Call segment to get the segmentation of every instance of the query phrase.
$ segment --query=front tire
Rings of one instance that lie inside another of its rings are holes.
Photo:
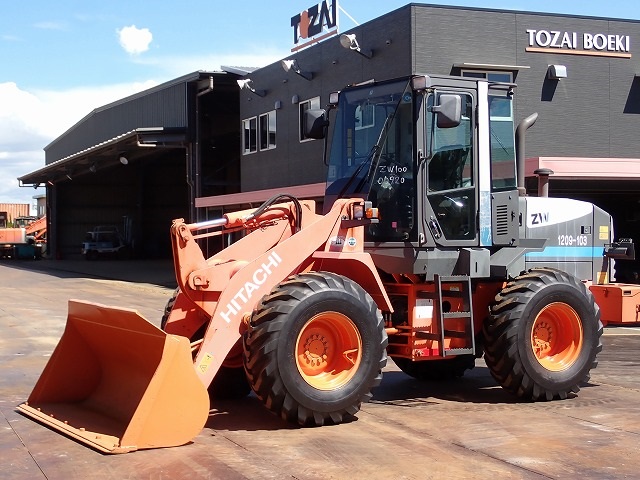
[[[537,268],[515,278],[499,293],[491,306],[491,313],[484,325],[485,347],[485,360],[493,376],[505,389],[521,398],[535,401],[540,400],[565,399],[571,393],[578,393],[581,383],[589,381],[591,369],[597,366],[596,356],[602,349],[601,336],[603,331],[599,309],[591,293],[583,283],[571,275],[552,268]]]
[[[342,276],[326,272],[297,275],[281,283],[262,299],[251,319],[248,331],[244,334],[245,366],[251,387],[268,409],[285,420],[305,426],[320,426],[327,423],[337,424],[356,414],[362,402],[371,399],[371,389],[380,383],[387,358],[386,354],[387,338],[381,314],[371,297],[356,283]]]
[[[242,359],[243,352],[242,347],[240,339],[230,351],[207,389],[211,400],[235,400],[244,398],[251,393],[251,389],[247,380]],[[180,288],[177,287],[166,304],[160,324],[161,330],[166,331],[166,327],[169,317],[178,297],[181,293]],[[205,333],[208,322],[205,322],[201,328],[194,334],[190,340],[192,342],[202,339]]]

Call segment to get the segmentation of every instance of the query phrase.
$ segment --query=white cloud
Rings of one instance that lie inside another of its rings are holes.
[[[67,26],[63,23],[50,21],[43,21],[34,24],[34,27],[39,29],[50,30],[66,30]]]
[[[129,26],[116,30],[120,44],[126,52],[132,55],[137,55],[148,50],[153,37],[149,29],[145,28],[139,29],[134,25]]]
[[[13,82],[0,83],[0,158],[0,203],[31,203],[31,196],[44,191],[24,188],[19,188],[17,178],[45,166],[43,148],[96,108],[157,85],[154,80],[142,83],[121,84],[90,88],[79,88],[61,91],[45,90],[25,91]]]

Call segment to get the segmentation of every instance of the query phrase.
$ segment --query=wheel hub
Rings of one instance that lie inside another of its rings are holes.
[[[533,323],[531,331],[531,347],[535,357],[543,367],[551,371],[562,371],[571,367],[579,357],[583,347],[583,335],[582,320],[577,312],[568,304],[561,302],[555,302],[547,305],[539,312]]]
[[[539,357],[548,353],[554,340],[553,329],[546,321],[537,322],[532,333],[533,341],[533,347],[536,354]]]
[[[295,360],[299,372],[304,380],[310,385],[320,390],[332,390],[348,383],[353,377],[359,368],[362,357],[362,342],[359,331],[351,319],[342,313],[331,311],[318,314],[308,320],[299,333],[296,344]]]
[[[327,363],[328,353],[328,343],[324,336],[317,334],[313,334],[307,338],[304,344],[304,360],[312,367],[319,367]]]

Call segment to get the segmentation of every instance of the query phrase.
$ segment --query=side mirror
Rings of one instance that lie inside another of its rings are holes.
[[[329,123],[325,109],[309,109],[304,112],[303,121],[304,122],[303,131],[306,138],[317,139],[323,139],[326,135],[326,128],[329,124]]]
[[[461,121],[461,96],[456,94],[442,94],[438,96],[438,104],[430,108],[432,112],[436,113],[436,123],[438,128],[450,128],[457,127]]]

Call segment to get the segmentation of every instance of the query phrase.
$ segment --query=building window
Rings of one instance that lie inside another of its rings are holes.
[[[489,105],[490,120],[493,122],[503,121],[513,123],[513,103],[510,98],[500,98],[491,97]],[[513,83],[513,73],[504,71],[461,70],[462,77],[481,78],[491,82]]]
[[[242,121],[243,133],[243,154],[248,154],[257,152],[257,117],[251,117],[253,118],[246,119]]]
[[[312,140],[305,136],[304,129],[304,114],[307,110],[312,109],[320,109],[320,97],[316,97],[299,103],[299,135],[300,141],[307,141]]]
[[[494,82],[513,83],[513,73],[504,71],[493,71],[471,70],[462,70],[460,74],[464,77],[478,78],[485,79],[490,82]],[[512,109],[512,102],[506,99],[503,101],[490,102],[490,114],[491,120],[498,120],[511,121],[513,116]]]
[[[260,150],[266,150],[276,148],[276,110],[260,115],[259,119],[260,133]]]
[[[357,106],[355,111],[356,123],[355,130],[360,130],[373,127],[375,124],[375,109],[373,104],[366,104],[362,106]]]
[[[513,83],[513,76],[512,72],[500,71],[493,71],[471,70],[462,70],[461,73],[463,77],[480,78],[486,79],[491,82],[500,82]]]

